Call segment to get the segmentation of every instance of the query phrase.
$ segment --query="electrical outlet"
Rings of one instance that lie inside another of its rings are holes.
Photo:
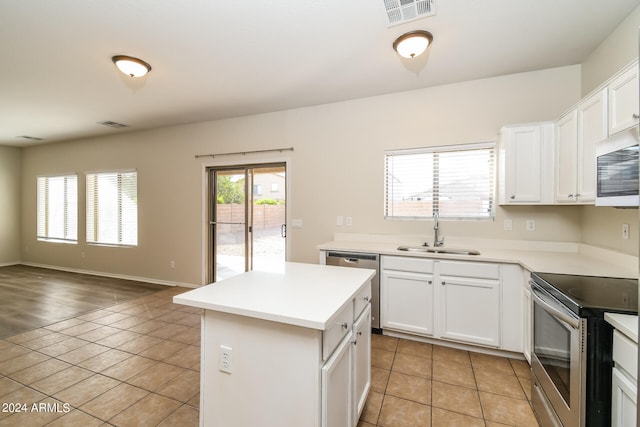
[[[337,216],[336,223],[337,226],[342,226],[343,224],[343,217],[344,216],[341,215]]]
[[[511,231],[513,228],[513,223],[511,219],[505,219],[504,222],[503,228],[507,231]]]
[[[535,231],[536,227],[536,221],[534,220],[527,220],[526,223],[526,230],[530,232]]]
[[[625,223],[623,223],[622,226],[622,239],[627,240],[629,239],[629,224]]]
[[[176,268],[175,267],[175,261],[173,260],[172,259],[169,263],[169,267],[172,269]]]
[[[230,373],[232,372],[232,348],[224,345],[220,345],[219,354],[219,370],[223,372]]]
[[[346,225],[348,226],[352,226],[353,224],[352,217],[348,216],[347,218],[346,216]]]

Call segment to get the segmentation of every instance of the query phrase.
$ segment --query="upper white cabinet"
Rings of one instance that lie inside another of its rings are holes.
[[[499,204],[552,204],[554,200],[554,173],[553,163],[554,155],[554,124],[550,122],[506,126],[501,129],[499,139]]]
[[[605,88],[584,99],[577,107],[559,119],[556,123],[556,150],[555,169],[556,175],[555,198],[556,202],[563,203],[593,204],[595,200],[596,172],[595,147],[597,142],[607,137],[607,92]]]
[[[639,105],[638,92],[638,63],[637,61],[612,79],[608,85],[609,113],[609,124],[608,128],[609,136],[638,124]]]

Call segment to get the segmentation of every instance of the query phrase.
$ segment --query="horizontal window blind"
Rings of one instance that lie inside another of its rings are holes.
[[[384,206],[386,218],[422,218],[431,217],[437,212],[441,218],[458,219],[492,219],[495,214],[495,149],[492,143],[390,151],[385,154],[385,201]]]
[[[62,241],[77,242],[77,175],[62,175],[60,176],[49,176],[37,177],[37,238],[41,240],[57,240]]]
[[[87,196],[86,217],[86,235],[87,242],[92,243],[113,245],[136,246],[138,242],[138,217],[137,194],[137,172],[114,172],[90,173],[86,175]]]

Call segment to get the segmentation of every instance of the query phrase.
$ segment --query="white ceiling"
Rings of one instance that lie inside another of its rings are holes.
[[[309,106],[494,76],[580,63],[640,2],[633,0],[436,0],[437,15],[388,28],[382,0],[55,0],[0,0],[0,144],[22,146],[34,143],[18,136],[26,135],[45,139],[41,143],[123,132]],[[435,40],[427,55],[413,60],[400,59],[390,46],[398,35],[417,28],[432,31]],[[138,56],[154,67],[147,77],[134,80],[120,74],[110,60],[116,53]],[[115,121],[131,126],[125,129],[112,129],[96,122]]]

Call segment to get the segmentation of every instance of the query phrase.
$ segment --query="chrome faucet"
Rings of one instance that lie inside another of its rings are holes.
[[[444,238],[443,237],[439,239],[438,240],[439,226],[439,213],[437,212],[435,213],[434,214],[434,242],[433,247],[438,247],[443,246],[444,242]]]

